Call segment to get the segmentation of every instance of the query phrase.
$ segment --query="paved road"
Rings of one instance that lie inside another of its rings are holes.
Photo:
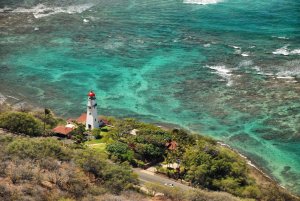
[[[151,172],[146,170],[144,170],[137,168],[133,168],[133,171],[140,176],[139,177],[139,178],[142,184],[145,183],[149,182],[154,183],[162,184],[163,185],[168,184],[173,184],[174,187],[176,187],[180,188],[184,190],[191,190],[195,189],[191,187],[183,184],[179,182],[169,179],[165,177]],[[172,187],[170,185],[168,186]]]

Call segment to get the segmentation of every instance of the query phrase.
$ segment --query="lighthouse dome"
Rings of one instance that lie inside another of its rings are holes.
[[[88,94],[89,97],[95,97],[95,93],[92,91],[91,90]]]

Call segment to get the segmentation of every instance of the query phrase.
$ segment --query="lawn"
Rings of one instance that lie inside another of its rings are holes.
[[[86,141],[85,144],[89,146],[89,145],[94,144],[96,144],[101,143],[101,139],[94,139],[92,140]]]
[[[92,144],[87,144],[88,148],[92,149],[93,150],[97,153],[103,155],[101,156],[107,155],[105,150],[106,146],[106,143],[96,143]]]

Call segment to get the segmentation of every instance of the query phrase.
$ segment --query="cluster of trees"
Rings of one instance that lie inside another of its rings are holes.
[[[26,134],[30,136],[38,136],[42,135],[43,131],[43,126],[42,122],[38,119],[33,117],[31,114],[20,112],[7,112],[0,114],[0,127],[16,133],[21,133]]]
[[[0,200],[59,200],[63,198],[68,199],[80,200],[84,198],[89,198],[89,200],[96,200],[96,198],[105,194],[119,194],[125,190],[131,189],[133,185],[138,183],[137,177],[132,172],[128,164],[119,164],[121,165],[110,164],[103,158],[88,149],[77,149],[74,145],[65,146],[60,142],[56,140],[47,138],[39,138],[17,137],[9,135],[0,135],[0,175],[6,182],[0,182]]]
[[[258,187],[253,179],[249,178],[247,166],[245,161],[240,158],[237,154],[228,149],[218,146],[207,141],[202,139],[198,139],[195,145],[189,146],[184,153],[182,158],[183,172],[183,178],[191,182],[192,184],[210,189],[220,191],[218,190],[229,192],[236,195],[241,195],[245,197],[258,198],[260,197],[261,193]]]
[[[107,146],[107,150],[110,154],[112,158],[122,162],[127,161],[134,165],[138,165],[146,163],[161,162],[165,160],[168,163],[179,162],[180,168],[176,170],[172,169],[161,171],[172,177],[189,181],[192,185],[202,187],[213,190],[220,190],[247,197],[256,198],[260,197],[260,191],[253,180],[248,177],[247,166],[244,160],[240,158],[237,154],[230,150],[217,145],[216,141],[199,135],[192,135],[181,129],[175,129],[170,132],[149,124],[140,123],[132,119],[126,119],[115,122],[116,126],[112,132],[116,141]],[[174,151],[166,148],[166,143],[172,140],[177,142],[177,147]],[[136,132],[136,136],[131,133],[134,128]]]
[[[126,161],[130,162],[133,166],[143,166],[148,163],[155,163],[163,161],[166,151],[166,142],[170,140],[172,137],[170,133],[152,125],[138,122],[133,119],[126,119],[122,120],[115,121],[114,128],[110,131],[115,141],[107,145],[107,150],[112,158],[121,162]],[[135,134],[130,133],[135,129]]]
[[[54,133],[50,130],[60,123],[63,124],[65,121],[62,119],[56,118],[53,114],[49,109],[45,109],[45,111],[39,110],[41,111],[29,112],[8,112],[0,113],[0,128],[3,128],[11,132],[21,134],[27,135],[31,137],[46,136],[50,136]],[[80,124],[70,133],[74,141],[79,144],[84,142],[87,140],[84,134],[85,130],[85,126]],[[99,138],[99,132],[97,136]]]
[[[63,121],[62,119],[56,118],[53,114],[49,109],[45,109],[45,111],[26,112],[8,111],[1,113],[0,114],[0,128],[3,128],[8,130],[14,133],[18,133],[27,135],[33,137],[45,135],[49,135],[51,133],[51,129],[57,125],[59,123]]]
[[[126,119],[122,120],[114,120],[114,128],[110,131],[114,142],[107,145],[107,150],[111,158],[121,162],[127,161],[134,165],[139,165],[142,167],[147,163],[157,163],[163,161],[167,163],[179,163],[180,167],[176,169],[157,167],[160,172],[176,179],[182,179],[189,182],[194,186],[216,191],[224,191],[242,197],[260,199],[271,196],[268,192],[269,187],[262,189],[258,186],[254,179],[249,176],[249,170],[246,164],[246,161],[233,151],[227,148],[218,145],[216,141],[210,138],[199,135],[193,135],[181,129],[175,129],[171,131],[167,131],[152,125],[138,122],[132,119]],[[165,143],[172,141],[176,141],[177,147],[175,150],[168,150]],[[287,197],[292,200],[292,197],[284,193],[277,193],[276,199]],[[131,135],[134,128],[137,135]],[[272,186],[273,190],[277,186]],[[265,200],[273,200],[274,196],[272,199]]]

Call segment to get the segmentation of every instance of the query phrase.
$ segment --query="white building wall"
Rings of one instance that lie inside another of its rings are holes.
[[[90,129],[99,128],[100,123],[99,120],[97,112],[97,108],[96,97],[94,96],[88,96],[87,107],[87,114],[86,125],[86,129]]]

